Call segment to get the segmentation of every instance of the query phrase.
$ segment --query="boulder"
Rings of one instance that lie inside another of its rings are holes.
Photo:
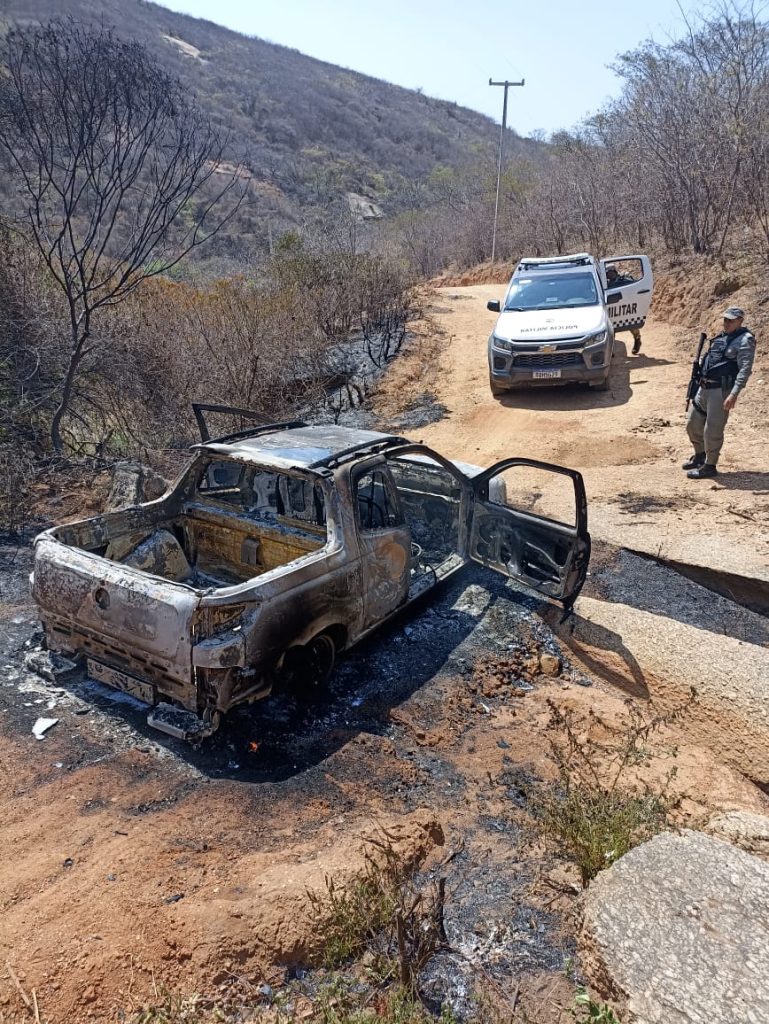
[[[734,810],[719,814],[710,820],[707,827],[709,832],[728,840],[749,852],[769,857],[769,816],[758,814],[751,812]]]
[[[586,893],[580,939],[583,968],[592,985],[606,996],[626,1003],[633,1024],[769,1024],[769,864],[725,842],[699,832],[686,831],[679,834],[664,833],[634,849],[597,877]]]
[[[150,468],[136,462],[122,461],[114,464],[111,489],[107,504],[107,511],[112,511],[133,506],[160,497],[167,489],[167,482]]]

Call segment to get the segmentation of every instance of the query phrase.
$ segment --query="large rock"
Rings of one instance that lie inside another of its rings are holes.
[[[708,822],[708,831],[722,837],[739,846],[749,852],[769,857],[769,816],[739,810],[734,810],[719,814]]]
[[[595,987],[607,995],[626,1002],[633,1024],[769,1024],[769,864],[727,843],[699,832],[664,833],[636,848],[596,878],[587,891],[580,941],[584,970]]]
[[[143,502],[154,500],[164,494],[168,486],[166,481],[149,467],[136,462],[122,461],[114,464],[111,490],[107,503],[107,510],[111,511],[134,506]]]

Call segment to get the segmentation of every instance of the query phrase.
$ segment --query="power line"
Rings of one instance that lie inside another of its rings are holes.
[[[489,78],[489,86],[504,86],[503,111],[499,146],[498,167],[494,216],[491,260],[492,266],[495,260],[497,228],[501,175],[503,156],[504,140],[506,128],[507,116],[508,91],[509,87],[521,87],[525,85],[525,78],[518,82],[505,81],[496,82]]]

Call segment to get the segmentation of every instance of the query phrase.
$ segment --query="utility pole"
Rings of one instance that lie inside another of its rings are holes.
[[[489,86],[504,86],[503,111],[499,145],[498,166],[494,217],[491,261],[493,266],[496,253],[496,243],[499,202],[504,142],[506,128],[508,95],[508,88],[513,87],[521,87],[525,85],[524,79],[518,82],[512,82],[508,81],[496,82],[489,78]]]

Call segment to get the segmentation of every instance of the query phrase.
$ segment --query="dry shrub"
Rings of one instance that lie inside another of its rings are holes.
[[[578,865],[584,887],[601,870],[609,866],[632,848],[667,827],[670,807],[669,786],[675,776],[674,767],[656,789],[633,779],[633,769],[650,756],[645,744],[654,731],[677,720],[688,712],[697,696],[693,692],[685,704],[669,713],[647,719],[633,701],[626,701],[627,717],[621,729],[611,729],[591,710],[588,725],[578,723],[570,710],[562,711],[549,699],[548,741],[558,772],[558,786],[538,789],[532,795],[532,809],[541,831],[557,841],[559,845]]]
[[[413,992],[417,974],[445,940],[443,928],[443,885],[440,881],[426,890],[419,889],[389,842],[371,841],[373,847],[366,853],[364,870],[360,876],[340,889],[332,878],[326,878],[326,893],[309,893],[317,927],[322,939],[324,964],[332,969],[368,952],[380,981],[397,981],[406,989]]]
[[[31,490],[35,474],[35,464],[32,454],[20,445],[8,443],[0,443],[0,535],[20,536],[29,522],[31,511]]]

